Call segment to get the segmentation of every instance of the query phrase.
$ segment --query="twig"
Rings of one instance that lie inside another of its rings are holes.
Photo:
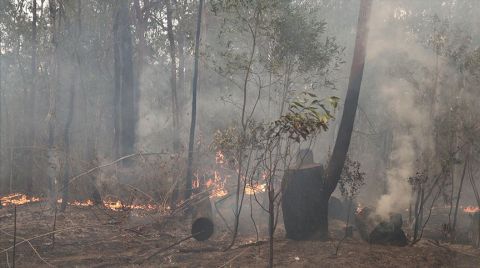
[[[54,232],[49,232],[39,235],[32,237],[28,239],[24,239],[24,240],[12,246],[2,250],[0,253],[1,254],[8,251],[9,250],[14,248],[15,247],[27,242],[43,237],[50,235],[53,233],[57,233],[66,231],[79,228],[85,228],[90,227],[101,226],[103,225],[87,225],[85,226],[80,226],[82,227],[77,226],[61,229]]]
[[[15,264],[16,246],[16,232],[17,214],[17,208],[15,204],[14,209],[14,226],[13,243],[13,249],[12,264],[13,268],[15,268]]]
[[[53,265],[48,262],[42,257],[41,256],[34,246],[30,243],[32,242],[27,241],[27,242],[39,259],[47,265],[51,267],[55,267]],[[9,236],[13,236],[13,235],[1,230],[0,231],[1,232]],[[23,240],[25,240],[25,238],[21,237],[17,237]],[[8,257],[8,252],[6,252],[7,257]],[[8,263],[8,259],[7,258],[7,263]]]
[[[193,234],[182,239],[166,247],[155,250],[155,251],[146,257],[139,259],[136,261],[134,262],[137,264],[141,264],[146,261],[157,255],[162,252],[166,251],[174,247],[175,246],[180,244],[185,241],[190,239],[196,235],[200,234],[202,232],[198,232],[200,233]]]
[[[113,161],[109,163],[92,168],[69,179],[68,184],[72,184],[71,183],[79,178],[89,174],[99,169],[113,165],[123,160],[135,157],[137,156],[154,155],[167,154],[165,153],[146,153],[139,152],[124,156]],[[63,188],[59,190],[60,192],[61,190],[62,192]]]
[[[57,204],[55,204],[54,219],[53,225],[52,242],[52,250],[54,249],[55,243],[55,232],[56,228],[57,212]]]
[[[5,252],[6,256],[6,263],[8,268],[11,268],[9,261],[8,252]]]
[[[244,250],[239,254],[235,256],[231,259],[226,262],[222,265],[217,268],[222,268],[224,267],[239,257],[249,250],[251,248],[247,248]]]

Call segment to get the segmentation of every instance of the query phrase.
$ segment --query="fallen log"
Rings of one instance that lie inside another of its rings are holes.
[[[199,201],[193,208],[192,215],[192,220],[191,233],[193,237],[198,241],[204,241],[209,239],[213,235],[214,231],[214,224],[212,216],[212,208],[210,200],[208,196]]]

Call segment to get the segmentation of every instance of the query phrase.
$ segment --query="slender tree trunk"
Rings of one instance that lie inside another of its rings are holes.
[[[359,19],[358,17],[357,32],[354,54],[351,69],[348,88],[345,100],[344,109],[337,137],[330,161],[327,170],[326,184],[328,192],[333,192],[336,187],[341,174],[348,150],[350,142],[354,124],[363,74],[366,52],[368,32],[368,23],[371,10],[372,0],[362,0],[360,4]]]
[[[353,59],[351,69],[348,88],[345,100],[343,114],[334,148],[327,169],[325,181],[325,189],[324,193],[329,197],[324,199],[328,202],[329,198],[337,186],[342,171],[349,147],[354,124],[360,91],[364,68],[367,44],[368,30],[368,23],[372,4],[372,0],[361,0],[357,28],[357,32]],[[328,223],[319,231],[321,236],[328,236]],[[326,218],[328,222],[328,214]]]
[[[2,79],[2,56],[3,58],[1,43],[2,45],[2,32],[0,32],[0,186],[2,186],[2,189],[6,189],[3,186],[5,180],[3,176],[4,172],[3,165],[3,152],[2,139],[2,135],[1,131],[3,128],[3,124],[2,118],[3,114],[2,109],[3,96]]]
[[[133,65],[133,58],[132,35],[130,28],[129,9],[129,5],[128,1],[119,1],[117,13],[115,11],[114,28],[114,68],[115,72],[114,77],[115,82],[114,101],[114,126],[115,130],[114,143],[114,155],[117,157],[133,153],[136,139],[135,135],[137,118],[136,106],[135,102],[136,100]],[[126,160],[121,162],[124,166],[131,161]]]
[[[64,134],[65,158],[65,162],[63,178],[63,184],[62,191],[63,189],[62,197],[62,201],[60,209],[61,212],[64,212],[68,203],[69,195],[69,178],[71,162],[70,151],[71,128],[73,120],[74,112],[75,87],[75,82],[73,82],[70,91],[69,110],[66,124]]]
[[[191,120],[188,151],[187,166],[186,184],[185,197],[187,199],[191,197],[192,191],[193,169],[193,161],[194,143],[195,137],[196,115],[197,87],[198,79],[199,48],[200,44],[201,25],[202,15],[204,0],[199,0],[196,30],[194,58],[194,68],[192,84],[192,103]]]
[[[55,130],[56,108],[56,90],[58,86],[58,54],[58,43],[56,29],[56,0],[49,0],[49,12],[51,21],[52,35],[53,55],[51,71],[53,79],[52,80],[49,91],[49,110],[47,118],[48,118],[48,146],[47,157],[48,161],[47,174],[49,181],[49,200],[51,207],[56,206],[57,196],[56,191],[57,191],[56,187],[59,165],[58,155],[54,147],[55,145]]]
[[[120,119],[120,103],[121,81],[121,69],[120,50],[119,45],[120,47],[119,26],[118,11],[114,11],[113,36],[113,42],[114,50],[113,48],[114,64],[114,85],[113,108],[113,126],[114,130],[113,153],[113,158],[120,158]]]
[[[37,5],[36,0],[32,0],[32,47],[31,70],[31,84],[28,105],[28,117],[30,120],[29,124],[29,129],[26,142],[29,144],[27,146],[33,147],[35,143],[35,122],[36,124],[35,115],[35,103],[36,91],[35,84],[37,69],[37,64],[36,60],[37,56]],[[26,157],[27,161],[26,165],[27,169],[26,176],[26,193],[31,195],[33,191],[33,171],[34,167],[33,160],[33,150],[27,150],[27,155]]]
[[[452,230],[454,234],[453,239],[455,239],[456,230],[457,216],[458,212],[459,202],[461,198],[461,193],[463,185],[464,180],[466,173],[467,168],[469,159],[469,155],[467,155],[465,159],[464,167],[463,168],[462,175],[458,191],[455,207],[454,215],[453,219]]]
[[[174,152],[178,152],[180,146],[179,133],[178,129],[179,127],[179,115],[177,93],[177,77],[176,54],[176,48],[174,35],[173,28],[173,13],[172,6],[170,0],[165,1],[167,9],[167,34],[169,42],[170,66],[170,80],[172,99],[172,107],[173,129],[173,148]]]

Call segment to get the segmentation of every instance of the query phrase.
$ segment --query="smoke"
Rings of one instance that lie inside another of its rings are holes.
[[[412,194],[408,178],[414,175],[419,167],[428,166],[428,157],[433,151],[433,123],[430,116],[430,109],[428,103],[430,97],[428,93],[432,87],[431,73],[410,73],[410,71],[416,69],[420,66],[430,70],[434,70],[434,61],[435,57],[432,51],[418,43],[413,35],[407,32],[396,24],[403,17],[396,17],[392,20],[392,15],[404,10],[391,3],[377,2],[372,13],[369,43],[368,62],[373,65],[374,72],[372,76],[379,106],[384,111],[387,119],[383,123],[391,135],[392,143],[391,147],[386,149],[387,156],[385,176],[386,192],[376,201],[376,213],[383,218],[388,218],[390,213],[403,211],[409,207]],[[411,70],[397,69],[397,61],[411,67]],[[404,79],[405,75],[410,79]]]

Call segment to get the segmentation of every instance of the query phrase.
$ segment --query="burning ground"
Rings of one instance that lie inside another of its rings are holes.
[[[103,205],[73,205],[63,214],[57,213],[55,232],[53,225],[55,215],[53,211],[48,209],[45,202],[40,201],[26,202],[21,205],[17,203],[17,234],[16,261],[17,267],[152,267],[264,267],[267,263],[268,247],[266,241],[265,225],[259,221],[258,226],[261,233],[258,238],[251,230],[243,230],[235,246],[227,251],[222,251],[230,241],[230,234],[217,214],[214,218],[216,228],[214,236],[206,242],[200,242],[190,239],[178,243],[189,235],[190,219],[178,214],[158,210],[124,206],[120,208]],[[412,246],[402,247],[371,245],[361,240],[357,235],[344,241],[340,247],[338,255],[334,255],[337,243],[343,236],[344,223],[333,219],[330,224],[331,241],[295,241],[284,239],[285,233],[282,223],[279,223],[275,241],[275,267],[312,267],[320,264],[324,267],[404,267],[414,263],[418,267],[478,267],[480,263],[480,250],[465,245],[442,243],[437,240],[427,238]],[[5,203],[3,199],[4,208],[0,210],[1,233],[0,240],[0,265],[7,268],[12,259],[14,205]],[[16,200],[24,200],[29,198],[21,196]]]

